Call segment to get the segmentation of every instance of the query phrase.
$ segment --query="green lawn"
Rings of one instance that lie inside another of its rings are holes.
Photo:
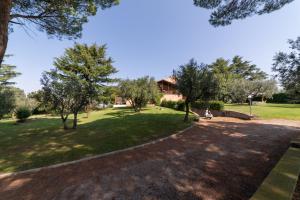
[[[296,120],[300,120],[300,104],[260,104],[256,105],[252,105],[252,113],[260,118],[265,119],[283,119]],[[225,106],[225,110],[230,110],[239,112],[249,114],[249,105],[243,104],[244,105],[236,104],[226,104]]]
[[[77,130],[63,130],[60,119],[56,117],[46,116],[40,116],[29,119],[26,123],[16,124],[14,120],[0,120],[0,172],[12,172],[50,165],[57,163],[74,160],[85,157],[100,154],[133,146],[166,136],[191,125],[191,122],[187,123],[183,123],[184,112],[163,108],[162,110],[156,107],[152,107],[143,110],[141,113],[134,113],[129,109],[109,109],[91,113],[88,119],[85,114],[80,115],[79,120],[79,125]]]

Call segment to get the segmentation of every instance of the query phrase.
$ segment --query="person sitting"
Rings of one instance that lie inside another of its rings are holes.
[[[210,119],[214,118],[213,117],[212,113],[208,110],[208,107],[205,112],[205,118]]]

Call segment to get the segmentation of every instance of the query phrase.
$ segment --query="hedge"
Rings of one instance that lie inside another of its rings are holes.
[[[185,105],[184,101],[169,101],[163,100],[160,105],[162,107],[164,107],[178,110],[183,111],[185,110]]]
[[[216,110],[221,111],[219,110],[224,110],[224,102],[220,101],[203,101],[197,100],[199,101],[194,102],[192,105],[193,108],[202,109],[207,109],[207,108],[211,110]]]

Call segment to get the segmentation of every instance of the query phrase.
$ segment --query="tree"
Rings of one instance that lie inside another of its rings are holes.
[[[19,75],[21,74],[15,71],[15,69],[17,67],[10,65],[2,65],[2,67],[0,67],[0,87],[2,87],[12,85],[15,83],[10,80],[18,76]]]
[[[8,87],[4,87],[6,88],[0,88],[0,120],[2,119],[4,115],[12,113],[16,106],[15,101],[15,93]]]
[[[46,0],[48,1],[40,0],[1,0],[0,3],[0,66],[1,66],[8,42],[9,28],[11,32],[15,24],[26,28],[28,25],[32,24],[40,31],[46,32],[50,36],[61,38],[63,37],[74,38],[81,37],[82,25],[88,21],[88,17],[96,14],[98,9],[98,8],[103,9],[119,4],[119,0],[91,0],[87,1],[83,0]]]
[[[221,100],[225,102],[228,101],[229,92],[228,91],[228,86],[229,82],[233,79],[233,77],[237,75],[233,74],[232,69],[230,65],[230,61],[222,58],[218,58],[216,61],[209,65],[209,67],[211,71],[214,75],[214,78],[217,79],[219,86],[217,97],[218,100]]]
[[[199,64],[193,59],[191,59],[187,64],[179,66],[179,69],[173,71],[173,75],[176,81],[176,87],[179,92],[185,97],[185,107],[186,113],[184,119],[185,122],[187,122],[189,118],[190,107],[190,103],[192,103],[200,97],[198,96],[203,96],[203,87],[201,87],[208,83],[204,83],[208,80],[207,79],[208,66],[204,64],[197,65]]]
[[[231,71],[232,73],[237,75],[240,78],[244,78],[244,79],[252,81],[253,80],[260,80],[265,79],[267,78],[267,74],[259,69],[256,65],[250,63],[252,62],[248,61],[244,61],[242,57],[238,56],[235,56],[232,60],[232,64],[230,65]]]
[[[280,9],[287,4],[294,0],[229,0],[231,1],[225,0],[194,0],[195,5],[203,8],[212,10],[211,16],[209,22],[214,26],[222,26],[231,24],[233,20],[242,19],[258,14],[258,15],[267,14]]]
[[[281,84],[288,93],[293,99],[299,100],[300,98],[300,37],[299,37],[295,40],[289,40],[288,42],[290,45],[291,52],[287,53],[281,52],[277,53],[274,58],[273,71],[278,73],[276,77],[278,77]]]
[[[32,111],[32,114],[43,114],[47,113],[49,109],[47,103],[45,103],[44,98],[44,91],[42,90],[39,90],[32,92],[27,95],[29,102],[35,102],[35,105]]]
[[[248,61],[243,60],[243,58],[239,56],[235,56],[232,60],[232,62],[229,61],[222,58],[217,59],[216,61],[212,63],[209,67],[218,83],[219,87],[215,88],[218,92],[218,99],[223,101],[225,102],[229,101],[231,95],[232,96],[233,91],[229,91],[235,82],[232,80],[238,79],[238,80],[242,79],[252,81],[258,81],[263,80],[267,78],[267,74],[259,69],[257,66]]]
[[[234,79],[229,83],[228,88],[228,89],[231,101],[235,103],[242,103],[246,102],[248,95],[249,95],[253,92],[252,91],[251,81],[243,79]]]
[[[2,65],[2,68],[0,68],[0,120],[4,115],[12,113],[13,111],[16,107],[16,98],[17,96],[14,88],[10,87],[14,84],[14,82],[10,80],[16,77],[21,74],[15,71],[16,67],[11,65]]]
[[[130,79],[120,81],[119,85],[120,95],[120,96],[128,101],[131,105],[135,112],[140,112],[142,107],[146,106],[148,102],[158,103],[159,100],[160,102],[161,95],[160,91],[158,87],[157,83],[154,78],[150,78],[151,77],[147,76],[133,80],[128,80]]]
[[[80,83],[77,77],[70,77],[66,78],[62,77],[58,74],[57,70],[52,70],[52,71],[44,73],[41,80],[41,84],[43,85],[43,90],[45,103],[49,104],[52,110],[56,111],[60,116],[63,123],[64,129],[68,129],[67,122],[69,115],[72,114],[74,107],[77,111],[80,107],[78,109],[78,101],[81,101],[77,97],[81,95],[80,87]]]
[[[278,90],[276,81],[272,79],[268,80],[264,80],[252,81],[251,84],[251,91],[252,95],[256,96],[257,97],[261,97],[261,101],[264,102],[268,99],[272,98],[273,94]]]
[[[86,45],[76,44],[73,48],[66,49],[65,53],[61,58],[56,58],[54,63],[55,69],[44,74],[42,81],[41,81],[44,87],[45,94],[50,97],[49,101],[55,109],[59,111],[62,117],[63,122],[66,121],[70,112],[74,115],[73,128],[77,129],[77,118],[78,112],[88,105],[94,100],[98,98],[100,93],[102,94],[106,86],[105,84],[111,83],[116,80],[109,77],[118,71],[112,65],[113,62],[111,58],[106,56],[106,45],[99,46],[95,45],[88,46]]]

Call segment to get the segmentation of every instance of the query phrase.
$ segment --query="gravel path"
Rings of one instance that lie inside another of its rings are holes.
[[[150,199],[176,200],[187,199],[222,199],[226,200],[237,199],[248,199],[254,192],[288,147],[291,139],[300,133],[300,123],[295,121],[271,120],[242,121],[236,119],[216,118],[210,121],[201,121],[197,126],[177,136],[158,143],[149,145],[138,149],[86,161],[71,165],[8,177],[0,178],[0,199],[7,200],[39,199],[44,200],[51,199],[55,200],[116,199]]]

